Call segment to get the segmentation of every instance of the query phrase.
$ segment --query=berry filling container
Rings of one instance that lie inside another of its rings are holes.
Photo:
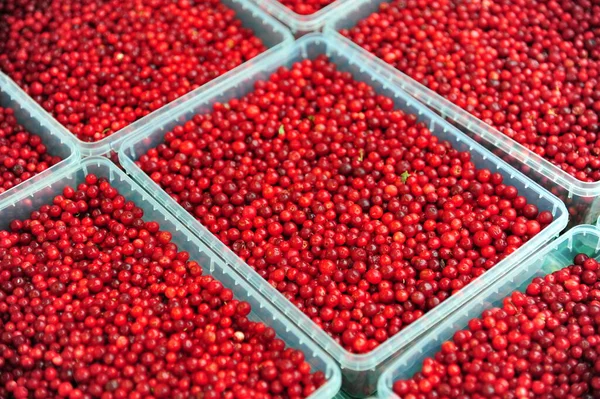
[[[300,14],[278,0],[252,0],[264,10],[287,26],[295,37],[299,37],[311,32],[320,31],[327,22],[347,0],[335,0],[331,1],[326,5],[314,12],[309,14]]]
[[[229,9],[235,11],[235,19],[241,21],[241,27],[251,30],[253,34],[261,40],[266,50],[263,52],[192,91],[202,91],[226,79],[232,71],[244,64],[253,64],[258,62],[272,51],[285,46],[293,41],[293,37],[287,29],[280,23],[263,11],[249,0],[222,0],[221,3]],[[119,130],[96,141],[86,141],[72,133],[60,123],[56,122],[54,130],[59,131],[64,135],[70,135],[76,143],[82,156],[95,156],[108,154],[112,151],[116,152],[123,139],[134,132],[147,121],[163,113],[169,113],[170,109],[189,98],[191,91],[152,112],[132,122]],[[0,77],[4,80],[10,79],[0,70]],[[48,116],[55,120],[52,116]]]
[[[171,242],[177,245],[179,251],[185,251],[203,268],[203,274],[212,276],[232,291],[235,299],[248,302],[251,306],[251,312],[247,317],[253,321],[260,321],[275,330],[277,337],[284,341],[286,346],[302,351],[313,372],[322,370],[327,380],[323,385],[308,397],[312,399],[333,397],[339,389],[341,380],[340,370],[329,356],[267,301],[209,248],[166,211],[153,196],[143,190],[111,162],[103,157],[92,157],[86,159],[79,164],[63,169],[36,185],[20,191],[17,195],[0,202],[0,229],[8,229],[11,221],[28,219],[32,211],[37,210],[43,205],[52,203],[54,197],[62,194],[65,187],[77,188],[78,184],[83,183],[88,174],[93,174],[100,178],[107,178],[110,184],[128,201],[133,201],[137,207],[142,208],[144,212],[143,220],[157,222],[160,226],[160,230],[169,232],[172,236]]]
[[[466,328],[469,321],[475,318],[479,318],[484,311],[493,308],[503,306],[503,300],[517,290],[523,293],[532,280],[537,277],[543,277],[567,266],[573,264],[574,257],[578,254],[583,253],[596,260],[600,259],[600,231],[596,226],[588,225],[580,225],[570,230],[522,263],[520,267],[511,271],[500,280],[492,284],[471,301],[463,306],[460,311],[453,314],[424,336],[408,350],[401,355],[381,376],[378,383],[378,397],[383,399],[400,398],[392,389],[394,381],[410,379],[415,373],[420,371],[425,358],[430,358],[441,349],[442,343],[452,340],[455,332]]]
[[[432,109],[444,118],[501,158],[553,193],[566,203],[569,213],[571,226],[582,223],[595,223],[600,213],[600,181],[586,182],[575,177],[547,159],[530,150],[521,144],[447,99],[368,51],[340,33],[341,30],[354,28],[359,22],[379,11],[381,5],[390,0],[352,0],[342,5],[334,17],[328,21],[324,28],[324,33],[339,39],[348,47],[360,51],[364,62],[372,67],[377,72]],[[588,48],[593,49],[593,44],[587,43]]]
[[[390,83],[378,77],[362,60],[362,54],[343,47],[337,39],[317,34],[311,34],[303,37],[294,44],[262,60],[260,65],[253,65],[240,71],[228,81],[198,95],[174,109],[168,116],[153,121],[123,143],[119,153],[119,161],[129,174],[182,221],[222,259],[236,269],[249,282],[332,356],[341,367],[343,376],[342,388],[350,395],[358,397],[368,396],[375,391],[376,382],[384,367],[410,346],[422,334],[456,311],[483,289],[512,269],[554,237],[566,226],[568,218],[565,206],[558,199],[453,127],[420,103]],[[476,168],[485,168],[502,175],[506,184],[514,186],[529,203],[552,213],[553,222],[515,251],[458,292],[451,296],[400,332],[390,337],[370,352],[357,354],[347,350],[317,325],[211,233],[137,166],[135,162],[148,151],[164,141],[164,136],[176,126],[183,124],[197,114],[210,113],[214,103],[224,103],[231,99],[239,98],[254,90],[254,82],[267,79],[282,66],[288,66],[306,59],[313,59],[324,54],[336,65],[337,69],[351,74],[354,80],[365,83],[375,89],[376,93],[393,99],[395,109],[417,116],[418,120],[425,123],[434,136],[447,141],[457,150],[469,152]]]
[[[12,81],[0,73],[0,107],[12,109],[17,122],[30,133],[40,137],[42,144],[46,146],[48,154],[61,158],[59,162],[39,173],[5,191],[0,194],[0,202],[42,180],[52,176],[80,159],[79,152],[73,136],[64,132],[52,118],[48,116],[42,108],[34,102]]]

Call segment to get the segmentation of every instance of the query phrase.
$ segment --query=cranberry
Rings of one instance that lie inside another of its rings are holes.
[[[0,107],[0,194],[6,191],[54,165],[61,161],[60,157],[50,155],[47,151],[46,146],[38,135],[29,132],[21,125],[17,121],[13,109]]]
[[[455,150],[448,142],[439,140],[417,117],[394,109],[393,100],[384,97],[322,57],[295,63],[290,69],[281,68],[267,80],[255,82],[255,90],[244,97],[215,105],[211,113],[195,115],[187,122],[166,133],[164,142],[140,157],[136,163],[177,202],[317,324],[348,350],[357,353],[369,352],[505,258],[552,221],[552,214],[529,203],[514,187],[504,184],[502,174],[476,169],[468,153]]]
[[[7,0],[0,3],[0,68],[14,80],[61,123],[80,139],[89,142],[101,140],[190,91],[210,81],[264,51],[265,47],[260,40],[235,17],[235,12],[222,4],[219,0],[177,1],[166,0],[146,1],[94,0],[84,3],[72,0],[59,0],[48,2]]]
[[[503,306],[484,311],[480,318],[471,320],[466,330],[457,331],[451,341],[443,343],[439,352],[423,361],[421,370],[408,380],[397,380],[392,388],[402,399],[418,399],[446,397],[564,398],[597,398],[600,394],[600,264],[583,253],[574,257],[574,264],[546,276],[535,278],[524,292],[515,292],[504,299]]]
[[[600,6],[597,2],[565,0],[549,3],[537,0],[495,2],[487,0],[467,3],[453,0],[434,1],[420,0],[395,0],[381,4],[379,10],[341,33],[362,47],[470,113],[582,181],[591,182],[600,180],[600,30]]]
[[[204,275],[201,265],[190,259],[190,253],[178,250],[170,232],[161,231],[157,222],[143,220],[143,210],[124,197],[104,178],[88,175],[77,188],[68,187],[50,203],[31,213],[28,219],[11,221],[9,230],[0,231],[0,397],[5,398],[214,398],[300,398],[308,396],[326,382],[322,371],[313,372],[302,352],[286,346],[273,329],[261,322],[253,321],[250,304],[236,299],[231,290],[209,275]]]

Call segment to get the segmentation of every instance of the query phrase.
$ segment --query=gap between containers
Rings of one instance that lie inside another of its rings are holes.
[[[487,148],[500,158],[517,168],[531,179],[544,187],[566,203],[571,219],[570,226],[582,223],[595,223],[600,214],[600,181],[587,183],[577,179],[549,161],[531,151],[502,133],[392,66],[339,33],[339,30],[353,27],[360,21],[378,10],[381,3],[389,3],[391,0],[350,0],[339,7],[334,17],[328,20],[323,30],[325,35],[335,37],[345,47],[359,52],[362,58],[374,71],[429,107],[450,123],[456,125],[465,133]]]
[[[291,323],[272,305],[267,301],[234,270],[214,254],[211,249],[198,239],[179,221],[171,216],[167,211],[153,196],[142,189],[114,164],[104,157],[90,157],[78,164],[58,171],[44,181],[20,191],[12,197],[0,203],[0,229],[7,229],[10,222],[16,219],[26,219],[32,211],[39,209],[43,204],[51,204],[54,197],[61,194],[64,187],[68,186],[75,187],[80,183],[85,181],[85,176],[90,173],[109,179],[111,185],[118,190],[120,194],[144,210],[144,219],[158,222],[161,230],[171,232],[173,241],[179,249],[190,253],[191,259],[195,260],[201,265],[204,272],[212,276],[233,291],[235,298],[250,303],[252,309],[249,318],[263,322],[274,329],[279,337],[290,347],[301,350],[315,371],[322,370],[328,381],[309,397],[309,399],[325,399],[333,397],[339,390],[341,381],[340,371],[331,358],[301,331]]]
[[[123,143],[119,153],[119,160],[127,172],[145,189],[161,202],[167,209],[184,223],[224,261],[231,265],[251,284],[331,355],[342,368],[344,390],[354,396],[367,396],[374,392],[379,375],[388,364],[426,331],[432,328],[445,317],[455,312],[489,285],[520,264],[542,246],[560,233],[567,223],[568,215],[563,203],[502,160],[496,158],[493,154],[449,124],[429,109],[386,80],[379,78],[369,65],[363,62],[364,55],[346,46],[336,38],[310,33],[293,44],[230,76],[228,80],[196,95],[147,124]],[[140,156],[163,141],[164,134],[175,126],[184,123],[195,114],[210,111],[213,103],[239,97],[251,91],[255,80],[264,80],[280,66],[288,66],[297,61],[308,58],[313,58],[321,54],[327,54],[340,70],[351,72],[355,79],[369,84],[380,94],[386,95],[395,101],[396,108],[417,115],[420,121],[425,121],[434,135],[453,144],[455,149],[471,152],[473,161],[478,168],[486,168],[503,175],[507,184],[514,185],[528,200],[540,209],[550,210],[554,216],[554,222],[532,239],[460,292],[448,299],[414,323],[386,341],[370,353],[359,355],[350,353],[311,321],[309,317],[292,305],[272,286],[239,258],[169,196],[140,169],[134,163]]]

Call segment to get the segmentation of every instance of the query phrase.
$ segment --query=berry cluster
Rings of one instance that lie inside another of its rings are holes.
[[[592,0],[561,0],[557,1],[531,0],[482,1],[464,2],[453,0],[395,0],[381,4],[380,10],[361,21],[354,27],[341,33],[393,66],[556,165],[580,180],[590,182],[600,179],[600,4]]]
[[[9,75],[61,123],[83,141],[94,142],[107,137],[131,123],[265,51],[264,45],[250,30],[243,28],[235,13],[216,0],[158,0],[150,1],[94,0],[85,2],[70,0],[7,0],[0,3],[0,69]]]
[[[336,0],[279,0],[281,3],[296,13],[302,15],[309,15],[313,14],[330,4]]]
[[[210,276],[203,274],[201,266],[173,243],[169,232],[159,230],[159,223],[143,221],[143,210],[124,198],[106,179],[90,175],[75,189],[68,187],[50,203],[31,213],[30,219],[11,221],[9,231],[0,232],[0,398],[100,398],[107,399],[130,398],[299,398],[308,396],[326,381],[323,372],[313,373],[302,352],[286,347],[271,328],[249,319],[250,305],[233,297],[232,291]]]
[[[578,398],[591,399],[600,397],[600,266],[597,261],[583,254],[574,257],[574,264],[544,277],[535,278],[524,293],[516,292],[504,299],[503,306],[485,311],[480,319],[474,319],[469,322],[467,330],[457,331],[452,340],[444,343],[440,351],[423,362],[422,369],[409,380],[399,380],[394,383],[393,389],[403,399],[456,398],[470,397],[475,398]]]
[[[476,169],[467,152],[459,152],[447,142],[439,140],[417,117],[395,109],[392,99],[379,95],[367,84],[353,80],[351,73],[339,71],[325,56],[281,68],[266,81],[256,81],[254,91],[245,97],[214,105],[214,112],[197,115],[164,135],[165,142],[140,157],[136,163],[172,197],[304,313],[351,352],[367,353],[433,308],[520,247],[554,219],[551,213],[528,203],[515,187],[503,183],[503,176],[485,169]]]
[[[52,156],[47,153],[47,149],[40,137],[27,131],[23,126],[18,123],[15,117],[13,109],[0,107],[0,193],[4,192],[52,166],[61,161],[60,157]]]

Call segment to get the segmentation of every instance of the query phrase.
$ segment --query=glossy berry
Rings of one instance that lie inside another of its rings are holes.
[[[313,372],[303,353],[287,346],[268,325],[253,320],[249,303],[237,300],[230,289],[212,277],[204,274],[201,265],[190,259],[190,254],[178,249],[169,232],[161,230],[157,222],[143,220],[143,210],[125,198],[104,178],[88,175],[76,189],[68,187],[49,204],[42,206],[27,219],[11,221],[9,230],[0,231],[0,398],[100,398],[107,399],[130,398],[305,398],[326,382],[322,371]]]
[[[101,140],[190,91],[201,86],[264,51],[264,45],[251,31],[243,27],[233,11],[217,0],[179,1],[165,0],[145,1],[95,0],[84,2],[69,0],[54,0],[42,2],[35,0],[8,0],[0,3],[0,69],[11,77],[60,122],[80,139],[89,142]]]
[[[455,332],[453,339],[442,344],[441,350],[432,357],[424,360],[420,371],[410,379],[396,381],[392,388],[401,399],[456,398],[576,398],[591,399],[600,397],[600,266],[597,261],[584,254],[578,254],[573,264],[544,277],[536,277],[524,292],[515,292],[504,299],[502,307],[494,308],[484,311],[481,317],[470,321],[467,329]]]
[[[339,70],[323,56],[278,69],[267,81],[256,81],[254,92],[224,104],[215,104],[212,113],[200,114],[164,135],[166,141],[139,158],[136,164],[200,222],[295,305],[347,349],[358,354],[368,352],[397,333],[502,260],[552,221],[552,214],[527,203],[514,187],[504,184],[502,175],[474,166],[469,153],[456,151],[448,142],[439,140],[417,117],[394,109],[394,101],[377,93],[365,83],[355,81],[350,74]]]
[[[46,145],[42,141],[40,137],[33,133],[26,130],[23,126],[19,124],[14,114],[13,109],[0,107],[0,194],[23,182],[39,173],[60,162],[60,157],[50,155],[47,151]]]
[[[466,3],[454,0],[395,0],[382,3],[379,10],[361,21],[356,26],[341,33],[395,67],[580,180],[590,182],[600,180],[600,7],[597,1],[572,1],[509,0],[500,2],[487,0]]]

